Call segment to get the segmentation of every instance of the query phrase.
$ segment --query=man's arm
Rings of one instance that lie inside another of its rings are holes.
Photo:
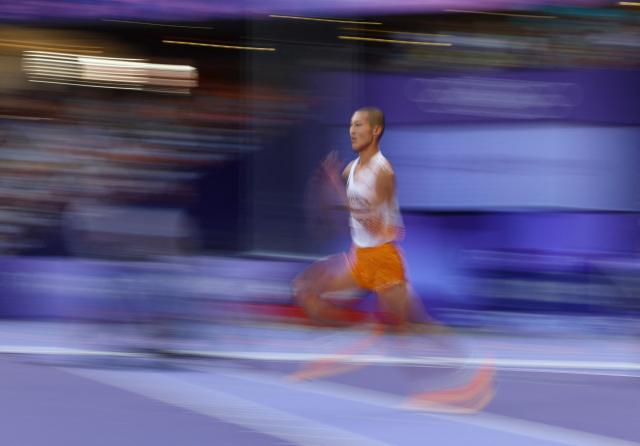
[[[382,215],[381,208],[384,204],[391,202],[395,194],[395,176],[393,170],[389,167],[383,167],[378,174],[375,187],[376,189],[375,200],[371,202],[368,211],[360,214],[359,220],[367,229],[373,233],[379,234],[385,231],[393,231],[394,233],[399,229],[394,226],[385,226]]]
[[[382,204],[390,202],[393,198],[395,194],[396,183],[395,178],[395,174],[391,168],[386,166],[381,168],[376,180],[376,200],[372,204],[372,208],[379,208]]]
[[[348,210],[349,208],[346,192],[346,184],[353,161],[350,162],[343,170],[340,176],[337,156],[336,152],[331,152],[323,162],[322,165],[322,169],[327,179],[336,193],[338,198],[335,208],[342,210]]]

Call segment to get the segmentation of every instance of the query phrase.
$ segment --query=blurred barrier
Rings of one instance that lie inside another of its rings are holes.
[[[0,318],[52,318],[113,321],[147,321],[159,318],[177,318],[189,320],[273,320],[303,322],[303,313],[293,305],[290,293],[290,282],[304,266],[304,262],[245,258],[172,257],[153,262],[107,261],[48,258],[3,257],[0,261],[0,286],[3,291],[0,300]],[[568,253],[560,254],[524,252],[475,251],[463,253],[465,261],[457,278],[459,292],[466,296],[429,294],[430,285],[419,281],[416,288],[430,310],[448,323],[494,328],[530,324],[532,317],[542,321],[569,315],[596,318],[638,318],[640,314],[640,260],[636,258],[615,258],[611,256],[584,256]],[[365,299],[358,309],[366,311],[371,300]]]
[[[212,318],[216,310],[211,303],[233,303],[290,304],[289,283],[303,265],[293,262],[226,258],[186,257],[163,258],[153,262],[118,261],[31,257],[2,257],[0,261],[0,287],[3,291],[0,300],[0,315],[4,317],[47,317],[125,320],[153,313],[191,317]]]
[[[612,258],[611,254],[579,253],[571,252],[561,253],[514,251],[477,251],[465,253],[468,276],[467,293],[485,310],[492,310],[549,313],[589,313],[603,315],[640,315],[640,258]]]

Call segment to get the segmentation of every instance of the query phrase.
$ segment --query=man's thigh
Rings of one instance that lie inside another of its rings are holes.
[[[349,290],[358,288],[345,254],[337,254],[315,262],[299,275],[294,284],[294,288],[301,288],[319,294],[336,292]]]

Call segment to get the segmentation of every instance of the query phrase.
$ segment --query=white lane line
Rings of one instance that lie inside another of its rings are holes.
[[[424,412],[417,412],[423,415],[452,422],[470,425],[481,428],[572,446],[638,446],[640,443],[615,438],[552,425],[484,412],[467,415],[449,415]],[[402,408],[404,400],[400,397],[382,392],[357,388],[345,384],[331,383],[326,381],[298,382],[294,384],[283,381],[281,376],[273,373],[265,372],[256,373],[243,370],[235,370],[231,372],[223,372],[216,370],[214,373],[236,378],[240,377],[249,381],[291,389],[298,388],[308,392],[339,399],[344,399],[380,407],[397,409]]]
[[[140,372],[89,370],[62,368],[66,372],[138,394],[148,398],[195,412],[203,415],[247,428],[300,446],[389,446],[386,443],[264,405],[219,390],[197,385],[157,372]]]
[[[67,356],[84,356],[135,357],[139,357],[144,354],[136,352],[116,351],[63,347],[41,346],[9,345],[7,346],[0,346],[0,354],[54,355]]]
[[[510,367],[498,367],[497,370],[508,372],[519,372],[545,374],[564,374],[575,375],[594,376],[613,377],[636,378],[640,379],[640,371],[634,372],[633,370],[629,371],[624,370],[620,371],[613,370],[611,371],[601,370],[560,369],[534,368]]]
[[[195,356],[266,361],[311,361],[328,358],[335,358],[347,363],[363,363],[375,365],[412,366],[481,366],[490,363],[497,367],[507,367],[561,369],[574,369],[640,371],[640,363],[617,361],[589,361],[542,359],[520,359],[502,358],[488,359],[484,357],[469,358],[459,357],[427,356],[413,357],[398,357],[379,355],[355,355],[351,356],[311,353],[270,352],[231,351],[195,350],[179,350],[178,352]]]
[[[499,369],[533,372],[547,372],[552,373],[558,370],[569,371],[594,371],[590,374],[608,376],[621,376],[617,374],[608,374],[607,371],[618,372],[640,372],[640,363],[636,362],[539,359],[497,358],[488,359],[481,357],[470,358],[458,357],[428,356],[412,357],[397,357],[381,355],[355,355],[347,357],[337,355],[314,353],[204,350],[174,349],[167,352],[171,353],[208,358],[284,362],[312,361],[334,357],[345,363],[365,364],[391,366],[459,367],[470,366],[483,366],[489,363]],[[75,348],[19,345],[0,345],[0,354],[18,354],[82,356],[143,357],[147,357],[152,353],[146,353]]]

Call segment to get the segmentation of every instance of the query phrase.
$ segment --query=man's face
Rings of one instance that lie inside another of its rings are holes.
[[[370,124],[367,112],[357,111],[352,116],[349,130],[352,147],[355,152],[360,152],[374,142],[378,130],[378,126],[374,127]]]

